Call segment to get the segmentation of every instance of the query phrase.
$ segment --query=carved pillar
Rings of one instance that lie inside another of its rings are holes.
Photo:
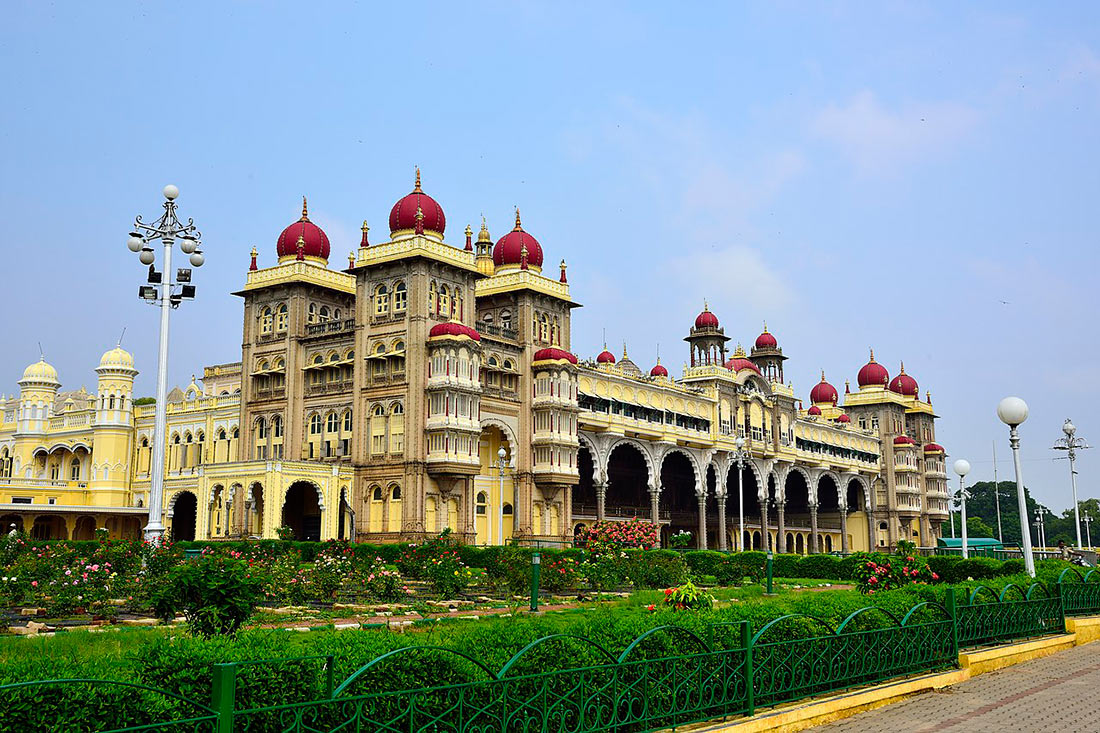
[[[723,551],[728,551],[728,530],[726,518],[726,497],[723,493],[717,496],[718,512],[718,550]]]
[[[877,543],[875,539],[876,535],[875,527],[876,525],[876,521],[868,506],[866,514],[867,518],[868,544],[869,551],[873,552],[876,551]]]
[[[607,482],[597,482],[595,485],[597,504],[597,519],[601,521],[605,520],[606,516],[605,504],[606,500],[607,486]]]
[[[845,504],[841,504],[840,509],[841,541],[841,549],[842,553],[846,554],[850,551],[847,530],[847,508]]]
[[[708,548],[707,535],[706,508],[706,494],[698,494],[699,518],[698,523],[698,534],[697,547],[704,550]]]
[[[811,553],[816,554],[820,552],[818,525],[818,505],[814,503],[809,506],[811,519]]]
[[[761,507],[761,543],[760,550],[766,552],[769,546],[770,540],[767,529],[768,512],[767,509],[767,498],[766,496],[760,501]]]
[[[651,522],[659,525],[659,504],[660,488],[650,488],[651,508]]]
[[[777,535],[777,543],[778,553],[782,554],[788,551],[786,544],[785,531],[785,502],[781,501],[777,503],[778,526]]]

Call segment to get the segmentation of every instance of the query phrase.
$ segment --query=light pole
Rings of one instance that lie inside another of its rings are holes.
[[[504,476],[506,464],[506,452],[502,445],[498,450],[499,488],[498,513],[498,536],[500,544],[504,545],[503,525],[504,485]],[[513,503],[513,518],[515,515],[515,507]]]
[[[1017,488],[1018,510],[1020,519],[1022,552],[1026,571],[1033,578],[1036,574],[1030,534],[1030,524],[1027,512],[1019,449],[1018,426],[1028,418],[1028,407],[1025,401],[1017,397],[1006,397],[998,404],[997,411],[998,416],[1010,429],[1010,445],[1012,450]]]
[[[190,218],[183,225],[177,217],[175,200],[179,194],[179,188],[170,184],[164,187],[164,214],[153,224],[145,224],[140,216],[136,216],[134,228],[126,243],[131,252],[139,253],[139,262],[149,267],[148,284],[139,287],[139,297],[148,303],[160,306],[159,348],[153,443],[148,521],[145,531],[145,539],[158,545],[165,529],[161,519],[164,487],[165,465],[169,327],[171,309],[178,307],[183,300],[192,300],[195,296],[195,287],[191,284],[191,269],[181,267],[174,274],[171,269],[173,244],[178,240],[183,253],[190,256],[190,265],[200,267],[204,261],[200,241],[201,235]],[[163,246],[162,272],[155,272],[155,251],[149,244],[158,238]]]
[[[738,468],[738,480],[739,496],[738,500],[739,510],[739,533],[736,547],[742,551],[745,551],[744,542],[745,533],[744,526],[744,505],[743,482],[743,467],[745,454],[744,449],[745,441],[744,437],[738,436],[734,442],[736,447],[735,456]]]
[[[970,463],[964,459],[957,459],[953,465],[954,470],[959,477],[959,493],[961,505],[961,524],[962,546],[962,558],[968,559],[968,540],[966,510],[966,501],[967,495],[964,486],[964,479],[970,470]]]
[[[1083,515],[1082,520],[1085,525],[1086,531],[1086,539],[1088,548],[1091,552],[1092,548],[1091,539],[1090,524],[1092,519],[1086,510]]]
[[[1036,527],[1036,539],[1039,552],[1046,548],[1046,543],[1044,535],[1044,520],[1042,507],[1038,507],[1035,521]]]
[[[1052,448],[1056,450],[1063,450],[1067,452],[1070,466],[1072,494],[1073,502],[1077,545],[1078,549],[1082,549],[1081,534],[1081,520],[1078,503],[1076,481],[1075,461],[1077,449],[1086,449],[1090,447],[1083,439],[1075,436],[1076,428],[1068,417],[1062,427],[1065,437],[1058,440]]]

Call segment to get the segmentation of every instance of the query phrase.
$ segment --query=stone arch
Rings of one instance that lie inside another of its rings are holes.
[[[282,510],[282,525],[290,527],[294,532],[295,539],[301,541],[319,541],[321,537],[322,520],[325,509],[323,490],[314,481],[299,479],[291,484],[284,492]]]
[[[705,484],[705,475],[697,456],[692,451],[676,446],[670,446],[660,453],[659,462],[663,468],[664,461],[671,455],[677,453],[684,456],[687,460],[692,469],[697,488],[701,484]]]
[[[845,495],[845,505],[848,511],[870,511],[870,482],[864,477],[858,474],[846,474],[842,476],[844,480],[843,490]],[[862,497],[858,494],[862,491]],[[853,484],[858,485],[853,488]]]
[[[166,511],[166,517],[172,520],[171,525],[172,541],[193,541],[195,537],[198,507],[198,498],[194,492],[185,489],[176,492],[170,497]]]
[[[511,448],[509,452],[509,458],[510,468],[514,469],[517,451],[520,444],[517,438],[514,427],[504,420],[496,417],[483,417],[480,421],[480,427],[483,433],[487,427],[495,427],[499,429]]]
[[[609,465],[612,453],[619,447],[625,444],[634,447],[641,456],[646,465],[648,476],[648,487],[653,488],[658,485],[658,472],[657,465],[659,461],[654,461],[654,456],[647,445],[640,441],[629,438],[621,437],[610,440],[605,446],[604,455],[605,465]]]

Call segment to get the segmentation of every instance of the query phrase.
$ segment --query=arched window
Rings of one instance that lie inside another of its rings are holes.
[[[232,430],[232,439],[239,439],[239,427],[234,427]]]
[[[277,332],[285,332],[288,327],[288,306],[284,303],[279,306],[276,311],[275,328]]]
[[[477,515],[483,515],[487,514],[487,507],[488,501],[486,493],[482,491],[477,493],[476,500],[476,506],[475,510]]]
[[[341,316],[341,312],[339,308],[335,308],[333,311],[333,319],[335,320],[339,320]]]
[[[79,480],[80,476],[80,462],[78,458],[74,458],[71,462],[71,470],[70,479],[74,481]]]
[[[343,418],[343,428],[345,432],[351,432],[353,427],[352,411],[349,410],[344,413]]]
[[[328,306],[322,306],[319,311],[319,322],[325,322],[329,321],[330,317],[330,311]]]
[[[549,341],[550,334],[548,318],[545,314],[541,314],[539,321],[539,339],[545,342]]]
[[[315,303],[310,303],[308,307],[307,324],[313,324],[317,322],[317,307]]]
[[[339,422],[338,417],[334,411],[328,414],[326,422],[326,431],[329,433],[337,433],[339,426]]]
[[[314,414],[310,419],[310,435],[319,435],[322,431],[322,420],[320,414]]]
[[[377,417],[381,417],[385,415],[384,408],[380,405],[375,405],[372,411],[373,416]]]
[[[261,440],[268,438],[267,425],[265,419],[261,417],[257,419],[256,428],[257,438]]]
[[[511,313],[509,309],[503,309],[500,314],[500,326],[503,328],[512,328],[512,318]]]
[[[398,402],[393,404],[391,410],[391,414],[398,415],[404,412],[402,404]]]
[[[407,290],[404,281],[400,281],[394,286],[393,299],[393,311],[396,313],[402,313],[406,311],[407,307]]]
[[[453,306],[452,310],[460,319],[462,316],[462,292],[460,288],[456,287],[453,294]]]
[[[374,296],[374,313],[379,316],[387,314],[389,310],[389,296],[387,288],[385,284],[381,284],[375,287]]]
[[[439,314],[449,318],[451,314],[451,304],[450,295],[448,287],[444,285],[440,287],[439,296]]]
[[[379,485],[373,488],[372,496],[372,500],[377,501],[383,501],[382,489]]]
[[[434,314],[438,312],[438,299],[436,283],[433,281],[430,285],[428,295],[428,310],[429,314]]]
[[[221,427],[216,434],[216,440],[225,440],[227,436],[226,431]],[[147,440],[143,439],[143,447],[147,445]]]
[[[510,517],[513,513],[513,506],[509,503],[505,503],[502,508],[502,514]]]
[[[283,422],[281,416],[275,416],[272,420],[272,430],[274,437],[278,438],[283,436]]]
[[[392,487],[391,494],[392,500],[397,501],[401,501],[401,491],[400,487],[396,485]]]
[[[266,335],[272,333],[273,329],[273,313],[271,307],[266,307],[261,311],[260,330],[262,335]]]

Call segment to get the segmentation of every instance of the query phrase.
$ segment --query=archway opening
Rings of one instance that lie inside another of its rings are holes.
[[[798,470],[789,470],[784,483],[785,507],[785,525],[792,528],[810,530],[809,489],[805,476]],[[788,550],[792,549],[789,545]]]
[[[661,489],[661,505],[669,510],[669,523],[663,532],[669,537],[683,531],[691,533],[690,547],[700,548],[699,525],[699,506],[695,488],[696,480],[693,467],[687,456],[676,450],[665,456],[660,468]]]
[[[0,528],[5,535],[14,529],[15,531],[20,533],[24,531],[24,525],[22,516],[15,514],[7,514],[0,517]]]
[[[78,541],[86,541],[95,539],[95,521],[93,517],[84,515],[78,518],[74,527],[72,539]]]
[[[52,540],[57,539],[64,540],[68,539],[67,529],[63,518],[57,515],[45,515],[36,518],[32,527],[31,534],[32,538],[38,540]]]
[[[759,489],[755,474],[746,464],[739,470],[735,462],[727,475],[726,483],[728,500],[727,505],[728,520],[731,527],[736,527],[740,524],[742,516],[746,527],[759,525],[760,517]],[[750,534],[746,528],[744,541],[738,544],[737,550],[752,548],[759,539]],[[736,536],[737,530],[732,533]]]
[[[286,493],[282,515],[282,525],[292,528],[295,540],[302,541],[320,541],[322,511],[319,503],[318,490],[312,483],[300,481],[291,485]]]
[[[706,471],[705,485],[706,489],[705,500],[705,520],[707,524],[707,547],[717,548],[721,546],[719,538],[721,532],[728,532],[728,513],[725,519],[726,527],[719,526],[717,498],[717,472],[713,464],[708,464]]]
[[[839,531],[841,526],[839,503],[840,490],[833,476],[826,474],[821,476],[818,485],[818,518],[819,530],[832,530]],[[823,535],[818,551],[831,552],[831,539],[827,544]]]
[[[178,495],[173,505],[173,513],[171,531],[173,541],[194,541],[195,536],[197,509],[197,499],[195,495],[187,490]]]
[[[649,470],[641,451],[634,445],[627,443],[620,443],[613,448],[608,459],[608,484],[605,502],[605,510],[608,517],[629,518],[636,517],[649,517],[651,512],[648,494]]]
[[[593,457],[587,445],[582,442],[578,451],[578,466],[579,476],[578,483],[572,488],[571,497],[572,515],[576,517],[581,516],[596,516],[597,508],[597,500],[594,481],[594,464]]]

